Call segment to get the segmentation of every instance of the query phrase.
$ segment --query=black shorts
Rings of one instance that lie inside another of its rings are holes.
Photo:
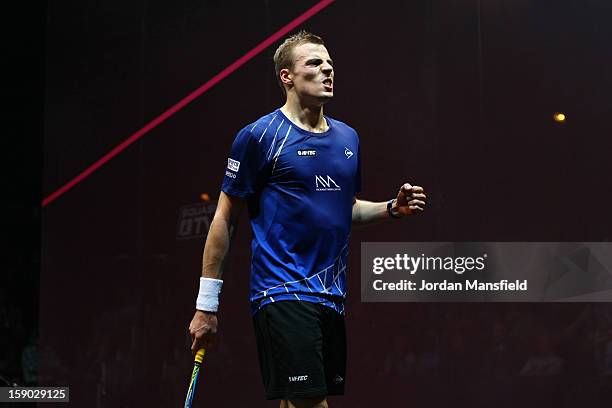
[[[267,399],[285,399],[289,400],[322,396],[344,394],[346,363],[346,339],[344,317],[332,309],[322,305],[301,301],[280,301],[265,306],[253,316],[260,366]]]

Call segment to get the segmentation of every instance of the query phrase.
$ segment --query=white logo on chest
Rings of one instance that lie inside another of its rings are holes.
[[[324,176],[319,175],[315,175],[315,183],[316,191],[337,191],[341,190],[340,186],[328,175]]]
[[[353,153],[349,148],[345,147],[345,151],[344,152],[347,159],[348,159],[353,156]]]

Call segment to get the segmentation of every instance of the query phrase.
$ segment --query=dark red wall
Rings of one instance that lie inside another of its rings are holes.
[[[569,402],[565,386],[599,376],[596,368],[580,366],[596,352],[579,348],[611,308],[578,304],[369,304],[359,302],[359,243],[363,241],[601,241],[610,239],[612,124],[610,98],[612,88],[611,5],[600,0],[546,2],[497,0],[378,2],[339,0],[301,26],[323,36],[336,65],[336,96],[325,112],[357,128],[362,142],[364,199],[389,200],[405,180],[425,187],[430,198],[428,211],[416,218],[353,231],[350,266],[353,271],[348,305],[349,369],[346,397],[332,400],[333,407],[392,406],[480,406]],[[217,197],[229,148],[236,130],[284,103],[270,63],[276,43],[43,210],[43,241],[41,283],[41,321],[42,383],[70,385],[73,406],[108,407],[179,406],[186,392],[191,366],[187,328],[193,312],[203,239],[176,239],[179,207],[198,202],[203,191]],[[314,1],[94,1],[49,2],[47,22],[44,157],[44,192],[47,196],[149,121],[311,6]],[[250,231],[245,216],[226,273],[220,316],[220,345],[207,356],[197,398],[199,406],[266,406],[259,375],[247,299]],[[520,369],[537,348],[539,335],[554,339],[554,351],[566,361],[563,375],[550,379],[519,377]],[[551,119],[554,112],[565,111],[569,121],[560,125]],[[511,353],[497,353],[499,330]],[[580,388],[571,395],[592,395],[605,391]],[[598,394],[593,401],[603,401],[610,395]]]

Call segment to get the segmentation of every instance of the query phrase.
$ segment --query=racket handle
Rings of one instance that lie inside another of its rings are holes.
[[[194,360],[195,362],[201,364],[203,360],[205,352],[205,350],[204,348],[200,348],[196,353]]]

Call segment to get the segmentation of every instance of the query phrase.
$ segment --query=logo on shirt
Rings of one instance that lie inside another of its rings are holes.
[[[316,156],[316,150],[297,150],[297,155],[300,156]]]
[[[346,146],[345,149],[344,153],[347,159],[348,159],[353,156],[353,152],[348,148]]]
[[[228,164],[227,168],[232,171],[237,172],[239,171],[240,162],[239,161],[228,158]]]
[[[289,376],[288,378],[289,382],[302,382],[307,380],[308,379],[308,375],[302,375],[298,376]]]
[[[343,382],[344,380],[342,376],[338,375],[336,375],[333,381],[335,385],[336,384],[339,384]]]
[[[337,191],[342,190],[333,179],[329,175],[323,176],[319,175],[315,175],[315,181],[316,191]]]
[[[231,178],[236,179],[236,174],[226,170],[225,174],[226,176]]]

